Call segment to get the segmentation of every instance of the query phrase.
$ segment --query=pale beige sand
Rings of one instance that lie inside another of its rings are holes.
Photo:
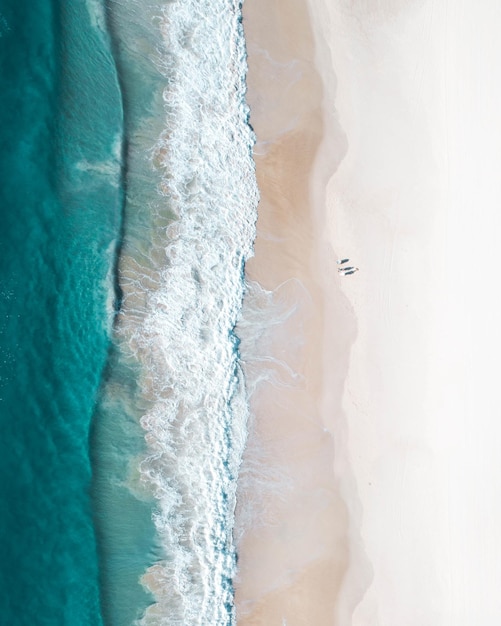
[[[348,152],[327,186],[327,226],[320,252],[328,259],[331,246],[354,259],[362,271],[342,284],[356,315],[358,332],[351,355],[343,402],[346,419],[346,444],[338,453],[336,472],[352,467],[356,489],[337,472],[355,534],[359,534],[374,574],[361,601],[353,603],[365,570],[351,560],[336,609],[340,624],[356,626],[459,626],[501,623],[500,460],[499,357],[500,253],[501,79],[499,74],[501,3],[488,0],[484,2],[433,0],[382,0],[375,2],[339,0],[310,0],[317,48],[317,63],[326,87],[326,123],[334,110],[347,137]],[[333,70],[337,80],[337,93],[330,89]]]
[[[242,351],[250,386],[259,375],[267,379],[258,384],[252,398],[253,422],[239,484],[236,528],[239,556],[239,570],[236,582],[237,617],[239,625],[334,625],[337,597],[348,565],[350,528],[334,470],[334,459],[343,428],[340,406],[350,347],[355,335],[354,318],[346,299],[341,293],[336,275],[327,288],[335,304],[329,311],[329,325],[339,329],[326,348],[325,292],[319,275],[316,247],[319,243],[324,201],[321,193],[314,196],[310,180],[319,145],[325,136],[322,111],[323,87],[314,66],[315,53],[306,5],[303,0],[248,0],[244,6],[244,25],[249,55],[248,100],[251,107],[251,121],[257,136],[255,156],[261,199],[254,259],[247,264],[247,278],[255,283],[246,301],[244,321],[256,316],[256,321],[240,328]],[[344,136],[333,126],[329,130],[331,147],[320,170],[324,179],[334,171],[345,149]],[[327,404],[324,400],[324,369],[330,367],[327,383],[332,393]],[[333,355],[328,364],[323,362],[326,349]],[[327,271],[336,273],[331,260]]]
[[[258,140],[256,160],[262,196],[255,260],[248,265],[249,276],[271,290],[292,277],[301,280],[278,289],[277,317],[295,299],[299,304],[297,313],[259,338],[256,355],[271,344],[271,351],[304,377],[299,381],[274,362],[268,369],[284,385],[261,383],[253,399],[255,419],[239,497],[240,570],[236,588],[239,624],[321,624],[337,626],[494,626],[501,623],[501,543],[498,536],[501,525],[501,432],[499,416],[500,290],[496,269],[501,265],[501,184],[501,81],[496,69],[500,51],[501,3],[496,1],[451,3],[446,0],[306,0],[309,13],[300,1],[246,0],[245,25],[249,48],[249,99]],[[350,256],[362,271],[344,279],[336,277],[335,256]],[[264,364],[248,360],[251,380]]]

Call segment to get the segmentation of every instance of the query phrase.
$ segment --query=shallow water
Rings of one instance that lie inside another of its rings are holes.
[[[127,143],[124,235],[119,264],[119,281],[123,296],[122,307],[114,328],[114,346],[95,423],[96,498],[103,559],[103,607],[109,624],[122,624],[139,617],[142,624],[234,624],[233,581],[236,556],[232,535],[236,482],[245,439],[248,409],[234,328],[240,313],[244,287],[243,266],[251,252],[255,231],[257,192],[251,153],[253,142],[245,99],[245,51],[239,4],[230,0],[213,1],[149,3],[125,2],[112,6],[110,24],[123,92]],[[150,606],[139,581],[142,574],[142,584],[152,593],[155,603]],[[100,442],[114,440],[107,454]],[[148,507],[153,520],[150,534],[146,514]],[[124,523],[132,517],[138,525]]]

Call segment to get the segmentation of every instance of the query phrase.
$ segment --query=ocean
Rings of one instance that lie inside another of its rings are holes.
[[[247,433],[248,405],[236,331],[245,289],[244,266],[252,252],[258,197],[252,157],[253,136],[245,100],[246,57],[239,2],[232,0],[141,1],[37,0],[27,3],[4,0],[0,5],[0,102],[1,242],[0,411],[4,436],[0,445],[2,621],[9,624],[218,625],[235,624],[232,581],[236,565],[233,525],[237,476]]]

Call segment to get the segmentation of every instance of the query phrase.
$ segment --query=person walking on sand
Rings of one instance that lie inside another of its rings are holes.
[[[354,268],[347,271],[341,271],[340,274],[344,276],[350,275],[355,273],[355,272],[359,271],[359,268]]]
[[[342,267],[338,268],[338,273],[350,271],[355,269],[354,266],[350,266],[348,267]]]

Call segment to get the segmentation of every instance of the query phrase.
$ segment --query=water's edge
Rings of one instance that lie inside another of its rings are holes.
[[[235,624],[232,584],[237,556],[232,538],[236,482],[246,435],[248,404],[235,331],[244,298],[244,262],[252,254],[258,197],[252,155],[253,138],[245,96],[246,53],[241,20],[241,4],[235,0],[138,4],[133,1],[107,4],[107,19],[122,96],[125,129],[122,168],[125,203],[116,279],[116,311],[112,344],[93,427],[94,498],[101,557],[102,610],[106,624],[121,625],[137,620],[143,624]]]

